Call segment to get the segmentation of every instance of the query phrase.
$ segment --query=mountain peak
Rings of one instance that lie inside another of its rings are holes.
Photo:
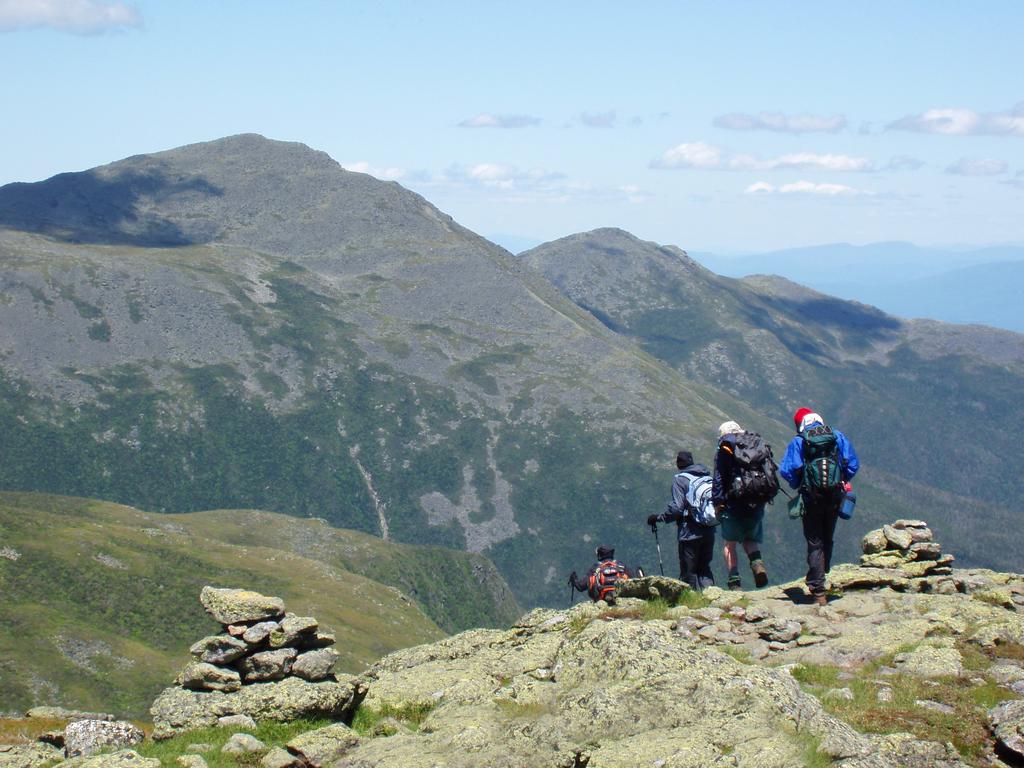
[[[36,184],[11,184],[0,188],[0,227],[47,235],[68,242],[165,247],[220,242],[300,256],[329,254],[355,240],[364,245],[399,232],[437,238],[452,228],[452,221],[419,196],[395,184],[345,170],[327,154],[297,142],[276,141],[251,132],[155,153],[138,155],[82,172],[61,174]]]

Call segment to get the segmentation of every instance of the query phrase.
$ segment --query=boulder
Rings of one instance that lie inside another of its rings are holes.
[[[881,552],[886,549],[887,541],[882,529],[876,529],[867,533],[862,539],[862,551],[866,554],[873,554]]]
[[[913,543],[913,538],[910,532],[904,528],[896,528],[890,525],[884,525],[882,530],[888,545],[887,549],[908,550]]]
[[[766,622],[758,625],[757,631],[761,638],[770,642],[787,643],[797,639],[803,629],[799,622],[792,620],[775,620],[771,622]]]
[[[287,743],[287,749],[302,758],[305,763],[313,768],[321,768],[339,759],[360,742],[360,737],[349,727],[341,723],[337,723],[299,735]]]
[[[258,739],[252,735],[247,733],[235,733],[226,741],[221,750],[222,753],[239,755],[262,751],[266,749],[266,745]]]
[[[5,745],[0,744],[0,768],[40,768],[63,759],[64,755],[63,751],[49,744],[35,743],[33,744]]]
[[[220,717],[238,714],[248,715],[257,721],[268,720],[288,722],[301,718],[328,718],[334,720],[344,720],[359,704],[366,692],[365,684],[349,676],[337,681],[308,682],[292,676],[279,682],[259,683],[243,686],[239,691],[228,693],[213,691],[192,691],[176,687],[168,688],[157,697],[150,711],[154,724],[154,738],[166,738],[175,734],[199,728],[216,726]]]
[[[916,542],[910,545],[910,551],[918,561],[925,560],[938,560],[942,553],[940,545],[936,542],[926,541],[928,542]]]
[[[217,721],[217,726],[223,728],[227,728],[251,730],[255,730],[257,727],[255,720],[247,715],[235,714],[237,715],[231,715],[219,717]]]
[[[91,756],[72,758],[60,763],[61,768],[161,768],[161,760],[154,758],[144,758],[133,750],[121,750],[113,753],[103,753]]]
[[[292,674],[309,681],[315,681],[322,680],[330,676],[338,659],[339,655],[334,649],[330,647],[308,651],[300,654],[295,658],[291,668]]]
[[[178,756],[176,759],[176,763],[184,768],[208,768],[208,765],[205,759],[201,756],[197,754],[184,754]]]
[[[1012,764],[1019,764],[1024,758],[1024,700],[1012,700],[998,705],[989,711],[989,718],[996,741],[996,751],[1003,759]]]
[[[271,648],[280,648],[297,645],[302,636],[316,633],[318,626],[316,619],[309,617],[299,617],[289,614],[280,622],[279,626],[271,631],[269,635],[269,644]]]
[[[891,550],[887,550],[879,553],[862,555],[860,559],[861,565],[865,567],[884,568],[899,568],[911,561],[911,555]]]
[[[286,750],[280,747],[274,747],[264,756],[260,762],[262,768],[302,768],[303,764],[300,759]]]
[[[176,684],[186,689],[230,692],[239,690],[241,686],[241,676],[236,670],[220,667],[204,662],[194,662],[186,666],[175,680]]]
[[[683,593],[690,589],[689,585],[679,580],[663,576],[646,576],[638,579],[629,579],[619,583],[617,590],[617,598],[637,598],[645,600],[662,599],[670,603],[675,603]]]
[[[283,679],[291,671],[292,665],[298,654],[297,650],[293,648],[282,648],[277,650],[260,652],[244,659],[239,663],[238,668],[245,683],[259,682]]]
[[[250,627],[246,628],[241,637],[249,646],[255,647],[264,643],[273,631],[279,628],[279,623],[275,621],[260,622]]]
[[[284,613],[284,603],[280,598],[267,596],[248,590],[216,588],[207,585],[201,592],[200,601],[208,613],[217,621],[223,625],[228,625],[279,619]]]
[[[219,665],[227,665],[244,656],[248,649],[246,642],[228,634],[223,634],[205,637],[191,646],[190,653],[202,662]]]
[[[65,743],[65,752],[68,757],[90,756],[104,749],[132,746],[141,743],[144,739],[144,732],[132,723],[121,721],[89,720],[79,720],[69,723],[64,731]]]

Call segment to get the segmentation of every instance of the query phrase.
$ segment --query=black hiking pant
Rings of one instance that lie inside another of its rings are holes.
[[[833,550],[833,539],[842,497],[834,499],[813,500],[804,495],[803,502],[804,514],[802,519],[804,536],[807,544],[807,555],[808,571],[806,577],[806,583],[810,592],[814,595],[825,594],[825,575],[829,572]]]
[[[709,535],[694,539],[678,541],[678,548],[680,568],[680,579],[698,591],[715,584],[711,568],[711,563],[714,553],[715,535]]]

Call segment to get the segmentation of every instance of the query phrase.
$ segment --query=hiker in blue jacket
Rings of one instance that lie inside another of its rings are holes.
[[[715,584],[711,568],[715,539],[715,528],[697,524],[689,512],[686,497],[692,479],[710,475],[709,470],[703,465],[694,463],[691,451],[678,451],[676,462],[678,473],[674,476],[671,492],[671,498],[664,513],[657,515],[650,515],[647,519],[648,526],[653,526],[660,522],[676,522],[678,530],[678,551],[680,570],[680,579],[698,591]]]
[[[805,481],[806,443],[805,437],[811,429],[818,431],[826,426],[821,416],[807,408],[799,408],[794,415],[794,424],[798,434],[790,442],[778,471],[793,489],[799,489],[803,508],[803,531],[807,546],[808,571],[806,577],[807,586],[817,605],[827,605],[825,576],[830,570],[834,533],[845,490],[849,490],[849,482],[859,470],[859,461],[853,446],[843,433],[836,429],[829,429],[835,438],[834,457],[837,461],[841,482],[834,488],[826,492],[818,492]]]

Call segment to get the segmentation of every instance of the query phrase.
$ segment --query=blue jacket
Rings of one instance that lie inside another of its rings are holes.
[[[687,505],[685,501],[690,482],[689,476],[706,476],[710,474],[709,470],[702,464],[694,464],[685,468],[674,476],[671,492],[671,498],[664,513],[658,516],[662,522],[676,521],[678,529],[678,541],[688,541],[702,538],[706,536],[715,537],[715,527],[700,526],[694,523],[688,512]]]
[[[779,471],[782,476],[789,484],[791,488],[800,488],[804,461],[803,456],[803,436],[799,433],[790,442],[780,466]],[[833,432],[836,437],[844,481],[853,478],[859,469],[859,460],[852,445],[842,432],[833,428]],[[820,426],[821,422],[815,422],[812,426]]]

